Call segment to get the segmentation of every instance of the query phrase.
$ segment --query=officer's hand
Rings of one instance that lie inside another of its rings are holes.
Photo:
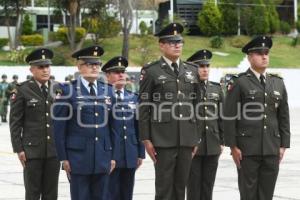
[[[116,161],[115,160],[111,160],[111,166],[110,173],[115,169],[116,165]]]
[[[282,160],[285,152],[285,149],[287,148],[281,147],[279,153],[279,162],[280,164]]]
[[[149,140],[144,140],[143,143],[148,154],[153,161],[155,165],[156,161],[157,163],[156,156],[157,154],[153,145],[151,141]]]
[[[63,168],[66,172],[68,179],[71,180],[71,174],[70,176],[71,168],[70,164],[68,160],[64,160],[62,163]]]
[[[23,151],[22,151],[18,153],[18,157],[23,167],[24,168],[25,168],[26,158],[25,152]]]
[[[198,149],[198,147],[196,145],[193,149],[192,154],[192,159],[194,157]]]
[[[220,145],[221,151],[221,155],[223,153],[224,149],[224,145]]]
[[[241,167],[240,162],[242,159],[242,154],[241,150],[237,147],[231,147],[231,151],[233,159],[238,169],[242,168]]]
[[[138,158],[137,163],[137,169],[142,165],[143,161],[143,159],[142,158]]]

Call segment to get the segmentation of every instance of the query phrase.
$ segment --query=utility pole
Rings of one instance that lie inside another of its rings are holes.
[[[294,0],[294,22],[296,23],[298,20],[298,2],[297,1],[299,0]]]
[[[174,2],[173,1],[175,0],[170,0],[170,4],[169,17],[170,21],[173,22],[174,20]]]
[[[240,36],[241,32],[241,28],[240,15],[240,5],[238,2],[237,6],[238,10],[237,8],[238,22],[238,28],[237,35]]]
[[[48,12],[48,32],[50,32],[50,19],[51,21],[50,14],[50,0],[47,0]]]

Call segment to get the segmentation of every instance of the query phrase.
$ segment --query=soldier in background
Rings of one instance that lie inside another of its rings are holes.
[[[197,83],[199,82],[197,69],[194,65],[180,60],[183,44],[183,37],[180,35],[183,31],[183,26],[177,23],[171,23],[155,35],[159,37],[159,46],[163,56],[158,60],[147,65],[142,68],[140,80],[139,130],[140,139],[144,144],[148,154],[154,162],[155,172],[155,200],[185,200],[185,189],[188,179],[192,158],[197,149],[197,146],[200,138],[197,132],[196,118],[194,114],[194,108],[196,101]],[[175,112],[172,111],[174,107]]]
[[[242,52],[247,54],[251,66],[247,71],[234,77],[232,86],[229,89],[226,97],[224,131],[225,145],[231,148],[231,153],[238,170],[238,180],[240,195],[242,200],[271,200],[273,197],[275,186],[279,170],[279,165],[283,158],[286,148],[290,148],[290,129],[289,112],[287,92],[282,78],[266,72],[269,62],[269,52],[272,46],[272,38],[265,36],[260,36],[253,39],[242,48]]]
[[[18,157],[23,167],[25,191],[25,199],[28,200],[40,200],[38,199],[56,200],[58,193],[58,181],[60,164],[56,156],[56,148],[55,148],[50,110],[53,100],[50,89],[54,87],[55,83],[49,80],[50,76],[50,70],[51,60],[53,56],[53,52],[45,48],[32,51],[26,58],[26,62],[30,64],[30,70],[33,75],[31,79],[17,85],[16,91],[11,94],[10,129],[13,151],[18,154]]]
[[[3,74],[1,78],[2,78],[2,81],[0,83],[0,109],[1,121],[3,122],[7,122],[7,112],[8,104],[9,100],[7,98],[6,93],[8,85],[9,85],[7,81],[7,75],[5,74]]]
[[[208,80],[209,74],[210,61],[212,57],[212,53],[208,50],[204,49],[198,51],[186,60],[197,65],[200,79],[199,87],[200,89],[200,93],[198,102],[201,103],[198,110],[198,117],[201,117],[198,121],[198,130],[201,136],[201,142],[198,146],[198,149],[192,161],[188,185],[187,186],[187,200],[212,200],[214,183],[218,166],[218,161],[224,147],[223,134],[223,126],[221,116],[221,110],[223,102],[223,92],[219,83],[213,82]]]
[[[15,91],[18,83],[18,77],[17,75],[13,75],[12,79],[14,80],[10,83],[9,84],[6,91],[6,98],[9,99],[13,91]]]

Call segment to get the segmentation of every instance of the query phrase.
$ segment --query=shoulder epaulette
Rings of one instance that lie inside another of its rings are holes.
[[[268,73],[270,76],[278,78],[283,79],[279,74],[269,73]]]
[[[16,84],[16,86],[20,86],[24,85],[24,84],[29,82],[30,81],[32,80],[27,80]]]
[[[132,91],[127,89],[125,89],[127,92],[138,96],[138,93]]]
[[[192,66],[198,68],[198,65],[192,62],[184,61],[182,62],[185,64],[187,64]]]
[[[143,66],[143,70],[144,69],[148,68],[154,65],[159,63],[161,61],[159,60],[155,60],[157,61],[150,62]]]

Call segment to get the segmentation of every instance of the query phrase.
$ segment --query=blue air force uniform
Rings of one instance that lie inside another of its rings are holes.
[[[94,81],[94,85],[89,87],[89,83],[81,75],[79,78],[69,84],[63,84],[57,92],[56,99],[54,106],[54,125],[55,139],[58,157],[61,161],[68,160],[70,164],[71,170],[70,188],[72,200],[102,200],[107,183],[111,165],[111,160],[113,160],[113,150],[114,138],[109,125],[109,120],[111,109],[112,100],[111,95],[112,94],[111,87],[99,81]],[[96,46],[87,48],[75,53],[77,57],[86,63],[94,65],[101,64],[96,62],[101,62],[96,57],[103,53],[102,47]]]
[[[113,118],[111,122],[112,131],[117,138],[115,146],[116,155],[118,155],[116,162],[116,167],[109,177],[109,188],[106,200],[132,200],[134,184],[135,174],[139,157],[141,159],[145,158],[145,150],[143,144],[139,142],[138,133],[138,124],[136,118],[136,108],[138,101],[138,97],[136,94],[124,89],[124,88],[118,90],[114,87],[114,95],[113,102],[114,106],[113,111]],[[125,68],[129,65],[125,58],[119,56],[113,58],[103,66],[102,71],[109,73],[125,73]]]

